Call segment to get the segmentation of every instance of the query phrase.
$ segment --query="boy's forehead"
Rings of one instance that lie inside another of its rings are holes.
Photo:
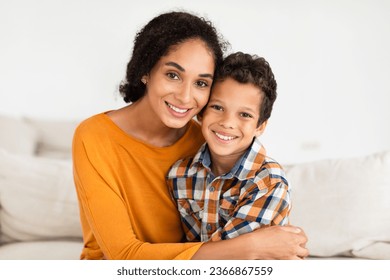
[[[262,98],[264,94],[261,88],[254,84],[250,82],[244,83],[238,81],[230,77],[223,80],[215,80],[211,91],[211,97],[209,98],[213,97],[213,93],[218,95],[222,94],[222,96],[224,92],[239,91],[243,94],[249,89],[254,92],[257,92]]]
[[[241,83],[236,81],[232,79],[226,79],[228,80],[218,81],[215,83],[211,92],[210,101],[216,101],[237,106],[241,106],[258,108],[261,104],[263,99],[263,94],[261,90],[256,86],[251,83]]]

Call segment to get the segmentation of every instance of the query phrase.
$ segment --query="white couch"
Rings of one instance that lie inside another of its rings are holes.
[[[76,195],[73,183],[71,161],[71,140],[77,122],[65,121],[48,121],[35,119],[0,116],[0,259],[79,259],[82,246],[82,239]],[[292,224],[302,226],[310,239],[308,245],[312,258],[351,258],[390,259],[390,151],[358,158],[325,160],[307,163],[285,166],[289,181],[293,188],[293,207],[291,217]]]
[[[377,259],[383,259],[390,260],[390,151],[384,151],[375,154],[352,158],[330,159],[293,165],[285,167],[288,179],[292,187],[292,202],[291,223],[303,227],[309,238],[308,247],[312,256],[329,258],[339,256],[356,258]]]
[[[72,177],[71,150],[71,140],[77,122],[63,121],[47,121],[28,118],[20,118],[0,116],[0,255],[0,259],[49,259],[78,260],[82,247],[82,236],[79,218],[77,199]]]

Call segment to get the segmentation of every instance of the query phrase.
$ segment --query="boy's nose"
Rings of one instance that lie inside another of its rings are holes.
[[[233,115],[228,113],[224,113],[219,123],[222,127],[231,129],[235,127],[235,119]]]

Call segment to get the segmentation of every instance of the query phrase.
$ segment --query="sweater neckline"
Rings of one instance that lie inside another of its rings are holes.
[[[150,149],[152,149],[156,151],[163,151],[171,149],[174,149],[184,141],[188,141],[189,134],[190,134],[196,124],[195,125],[195,120],[190,120],[190,121],[187,125],[186,131],[185,132],[176,142],[169,146],[161,147],[155,146],[150,144],[131,135],[130,135],[121,129],[118,125],[114,123],[110,117],[106,114],[111,111],[107,111],[100,114],[102,118],[111,128],[128,141],[136,142],[137,143]]]

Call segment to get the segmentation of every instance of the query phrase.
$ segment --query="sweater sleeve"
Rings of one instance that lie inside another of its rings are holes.
[[[136,235],[131,222],[131,213],[127,212],[126,202],[121,195],[119,190],[115,185],[114,180],[110,174],[110,170],[106,168],[101,169],[100,163],[90,156],[86,149],[85,144],[82,138],[76,130],[73,142],[74,179],[79,201],[80,211],[84,240],[84,247],[81,258],[88,259],[104,258],[107,259],[146,259],[150,260],[155,259],[190,259],[203,243],[155,243],[153,244],[139,240]]]

